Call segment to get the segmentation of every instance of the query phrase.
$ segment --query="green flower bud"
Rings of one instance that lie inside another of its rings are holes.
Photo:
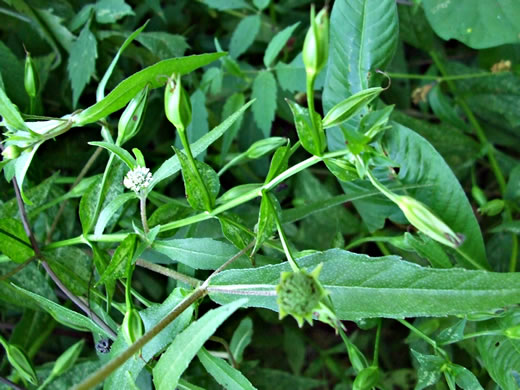
[[[494,216],[502,212],[504,208],[505,204],[505,202],[501,199],[494,199],[486,203],[481,207],[478,210],[481,214],[489,216]]]
[[[2,151],[2,155],[5,160],[9,160],[17,158],[21,153],[22,149],[15,145],[9,145]]]
[[[24,83],[25,89],[27,93],[31,98],[35,98],[39,91],[39,77],[34,63],[31,57],[29,52],[26,52],[25,70],[24,79]]]
[[[16,369],[20,376],[26,380],[33,385],[37,385],[38,381],[36,373],[32,364],[22,349],[15,345],[9,344],[10,345],[5,344],[6,353],[9,363]]]
[[[503,332],[505,336],[511,339],[516,339],[516,340],[520,339],[520,325],[517,325],[504,330]]]
[[[359,372],[359,373],[356,377],[353,384],[353,390],[368,390],[373,388],[377,384],[379,380],[380,374],[379,368],[375,366],[371,366],[366,368]]]
[[[84,345],[84,340],[82,339],[67,349],[64,353],[59,356],[54,365],[50,376],[55,377],[59,376],[63,374],[67,371],[74,365],[82,350]]]
[[[322,298],[326,296],[326,292],[318,281],[318,277],[322,267],[321,263],[313,272],[309,274],[305,271],[301,270],[294,272],[283,272],[281,275],[281,280],[276,289],[278,297],[277,301],[279,309],[280,320],[287,315],[293,316],[297,321],[299,326],[302,327],[305,319],[312,325],[312,317],[314,312],[320,308],[320,302]]]
[[[142,125],[147,105],[147,98],[149,89],[149,85],[148,85],[140,91],[128,104],[120,118],[118,125],[118,134],[116,143],[119,147],[135,136],[140,129]]]
[[[461,234],[457,234],[430,210],[427,206],[413,198],[408,196],[400,196],[394,195],[396,199],[395,201],[406,217],[411,224],[424,234],[445,245],[455,248],[459,247],[463,243],[464,238]]]
[[[472,194],[473,197],[478,204],[481,207],[487,203],[487,198],[483,190],[479,187],[475,185],[474,185],[471,190]]]
[[[144,328],[143,323],[138,311],[134,308],[129,309],[124,316],[123,322],[121,326],[124,338],[128,345],[132,344],[141,337],[144,333]]]
[[[311,9],[311,25],[308,31],[304,42],[303,51],[303,60],[307,75],[313,77],[317,75],[322,70],[326,63],[328,58],[329,44],[329,26],[328,11],[324,8],[316,16],[314,6]]]
[[[192,113],[191,103],[188,95],[184,88],[182,87],[180,74],[173,74],[171,78],[169,78],[165,88],[164,105],[165,103],[165,112],[168,119],[177,129],[182,130],[186,129],[191,121]]]

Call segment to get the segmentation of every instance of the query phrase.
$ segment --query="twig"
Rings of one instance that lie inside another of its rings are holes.
[[[76,186],[78,185],[80,181],[84,178],[97,158],[103,150],[104,148],[98,147],[91,156],[80,172],[73,184],[71,186],[69,190],[70,191]],[[47,234],[46,239],[46,244],[49,244],[52,240],[52,235],[57,227],[59,221],[63,213],[68,202],[68,200],[64,200],[61,205],[59,209]]]
[[[136,263],[139,266],[168,277],[185,283],[195,287],[201,284],[202,282],[201,280],[185,275],[181,273],[159,265],[147,261],[142,259],[138,259]]]
[[[45,259],[40,249],[29,224],[25,208],[16,178],[13,177],[13,185],[21,219],[25,232],[28,237],[36,257],[41,261],[43,267],[50,277],[62,292],[82,310],[112,338],[115,339],[117,336],[115,332],[95,313],[90,310],[86,304],[85,304],[65,286],[51,268]]]
[[[26,390],[25,388],[18,385],[3,377],[0,377],[0,383],[2,383],[12,388],[12,389],[19,390]]]

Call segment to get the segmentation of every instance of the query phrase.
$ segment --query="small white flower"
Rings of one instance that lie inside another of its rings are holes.
[[[129,171],[125,177],[123,183],[125,187],[137,193],[143,189],[148,187],[152,180],[152,175],[150,172],[149,168],[139,166],[134,169]]]

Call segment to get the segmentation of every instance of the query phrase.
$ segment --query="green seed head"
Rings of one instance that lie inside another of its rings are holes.
[[[315,11],[313,6],[311,12],[311,25],[308,31],[304,42],[303,51],[303,60],[307,75],[313,77],[317,75],[323,68],[328,60],[329,42],[329,22],[327,9],[323,8],[315,17]]]
[[[188,95],[184,88],[182,87],[180,74],[174,75],[168,80],[165,89],[165,95],[164,99],[165,107],[165,112],[168,119],[178,130],[184,131],[188,126],[192,118],[192,112],[191,103]]]
[[[280,284],[276,288],[278,297],[277,301],[279,308],[280,318],[290,315],[294,317],[298,323],[300,327],[303,326],[304,320],[307,320],[311,325],[313,312],[318,309],[321,299],[327,294],[317,279],[321,268],[321,264],[310,274],[303,270],[292,272],[282,272]]]

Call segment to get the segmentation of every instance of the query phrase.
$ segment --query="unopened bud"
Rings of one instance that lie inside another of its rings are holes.
[[[68,370],[72,368],[82,351],[84,344],[84,340],[82,339],[67,349],[56,361],[51,372],[50,376],[59,376],[63,374]]]
[[[121,326],[124,338],[128,345],[130,345],[140,338],[141,338],[144,333],[144,328],[143,323],[138,311],[134,308],[132,308],[126,312],[126,313]]]
[[[15,159],[21,154],[22,150],[22,149],[15,145],[9,145],[1,153],[4,159],[7,160]]]
[[[504,208],[505,204],[504,200],[500,199],[494,199],[490,201],[481,206],[478,210],[481,214],[489,216],[494,216],[502,212]]]
[[[354,381],[353,386],[353,390],[367,390],[371,389],[378,383],[380,374],[379,368],[375,366],[371,366],[366,368],[359,372]]]
[[[303,51],[303,60],[307,75],[313,77],[317,75],[322,70],[326,63],[328,58],[329,44],[329,22],[327,9],[323,8],[315,17],[315,11],[314,6],[311,9],[311,25],[308,31],[304,42]]]
[[[38,382],[36,373],[32,364],[29,359],[26,355],[24,351],[17,346],[12,344],[8,344],[10,345],[5,345],[7,358],[10,364],[16,369],[20,376],[32,384],[37,386]]]
[[[120,146],[135,136],[140,129],[142,125],[147,104],[147,98],[149,89],[149,85],[148,85],[140,91],[128,104],[120,118],[118,125],[118,135],[116,144]]]
[[[486,204],[487,202],[487,198],[483,190],[479,187],[475,185],[471,187],[473,188],[472,189],[471,192],[473,197],[480,207]]]
[[[173,74],[171,78],[169,78],[165,88],[164,105],[165,103],[165,112],[168,119],[178,130],[185,130],[191,122],[192,114],[191,103],[188,95],[184,88],[182,87],[180,74]]]
[[[31,57],[29,52],[26,52],[25,70],[24,77],[24,83],[25,89],[27,93],[31,98],[35,98],[39,91],[39,78],[37,70],[35,65]]]

